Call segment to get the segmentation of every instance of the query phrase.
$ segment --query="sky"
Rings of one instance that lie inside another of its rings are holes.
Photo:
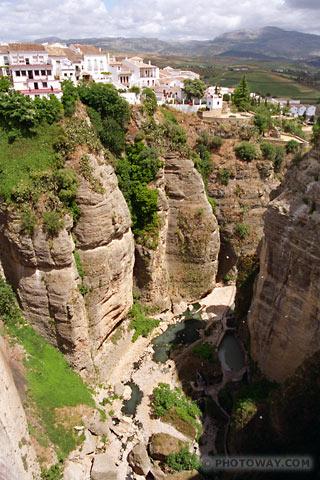
[[[171,40],[212,39],[221,34],[240,29],[255,29],[265,26],[275,26],[288,30],[295,30],[307,33],[320,34],[320,0],[269,0],[265,2],[254,0],[229,0],[225,2],[219,0],[128,0],[0,0],[0,41],[32,40],[52,36],[65,39],[74,38],[119,36],[126,37],[150,37]]]

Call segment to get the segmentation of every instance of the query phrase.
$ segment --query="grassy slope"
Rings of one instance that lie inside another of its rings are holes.
[[[12,193],[27,188],[32,187],[33,183],[31,176],[36,173],[48,171],[54,167],[56,155],[53,148],[53,145],[59,134],[60,128],[58,124],[51,125],[40,125],[35,136],[24,138],[17,138],[13,143],[9,144],[7,134],[0,129],[0,196],[8,200],[10,199]]]

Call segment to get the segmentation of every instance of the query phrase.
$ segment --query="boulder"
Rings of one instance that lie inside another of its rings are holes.
[[[150,460],[147,453],[146,447],[142,443],[138,443],[131,451],[128,456],[128,461],[134,472],[140,475],[147,475],[150,470],[151,464]]]
[[[184,446],[185,448],[186,443],[182,441],[177,438],[165,433],[154,434],[151,438],[150,446],[149,448],[151,457],[156,460],[165,461],[167,457],[170,453],[178,453]]]
[[[104,454],[99,454],[95,455],[91,472],[91,477],[95,480],[120,480],[117,467],[115,466],[113,458],[107,453],[102,453]]]
[[[83,419],[85,427],[94,435],[99,436],[108,435],[109,433],[109,428],[111,421],[111,419],[107,417],[106,420],[102,421],[101,417],[99,412],[95,411],[93,417],[89,418],[85,416]]]
[[[64,470],[63,475],[63,480],[90,480],[90,474],[92,459],[87,457],[81,461],[69,461],[71,460],[66,461]]]

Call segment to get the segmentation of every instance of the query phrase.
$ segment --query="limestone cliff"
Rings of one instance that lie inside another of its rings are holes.
[[[168,229],[166,247],[166,259],[172,294],[174,296],[181,296],[188,299],[194,299],[203,295],[214,287],[218,264],[218,255],[220,246],[219,229],[218,224],[207,199],[202,178],[195,168],[192,161],[181,157],[176,154],[168,154],[165,161],[165,180],[169,206]]]
[[[264,238],[262,242],[260,257],[260,273],[255,285],[254,297],[248,322],[251,335],[251,353],[266,376],[280,382],[288,377],[310,356],[320,349],[320,289],[319,285],[320,267],[320,245],[319,241],[320,227],[320,149],[318,145],[296,165],[290,168],[276,198],[271,202],[264,216]]]
[[[130,215],[124,199],[119,189],[113,168],[105,163],[102,156],[90,154],[89,159],[102,188],[100,193],[94,192],[89,181],[81,178],[77,199],[82,215],[74,231],[74,238],[71,233],[73,223],[70,217],[65,217],[65,227],[51,239],[39,225],[31,236],[20,232],[20,215],[10,208],[0,210],[0,257],[4,273],[8,280],[15,288],[26,318],[47,341],[61,350],[66,356],[70,364],[79,370],[92,368],[92,359],[104,340],[116,325],[126,314],[131,306],[133,261],[133,239],[130,227]],[[84,271],[83,287],[87,293],[83,297],[78,288],[81,282],[76,266],[73,252],[76,248],[82,262]]]
[[[12,375],[9,363],[9,355],[4,340],[0,337],[0,443],[1,447],[0,460],[0,478],[3,480],[32,480],[40,478],[40,469],[36,459],[35,452],[31,444],[25,413],[17,390]]]

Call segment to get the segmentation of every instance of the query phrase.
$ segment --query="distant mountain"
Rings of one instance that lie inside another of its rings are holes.
[[[320,57],[320,36],[293,31],[287,31],[274,27],[265,27],[255,31],[249,30],[241,30],[227,33],[217,37],[213,40],[201,41],[190,41],[182,42],[161,40],[154,38],[136,38],[114,37],[71,39],[63,40],[56,37],[43,38],[36,41],[37,43],[52,42],[59,42],[86,44],[92,44],[110,51],[118,53],[125,53],[173,55],[198,56],[213,56],[217,55],[259,58],[274,57],[294,59]]]

